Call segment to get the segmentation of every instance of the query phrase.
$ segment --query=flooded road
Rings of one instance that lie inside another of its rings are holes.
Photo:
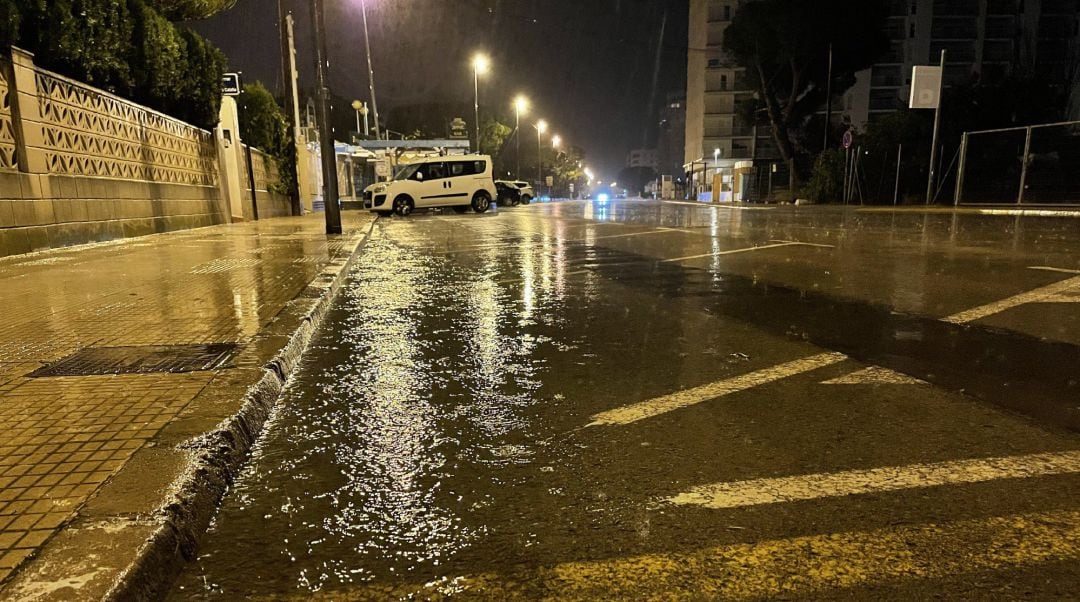
[[[1080,439],[1076,434],[1080,280],[1073,287],[1080,258],[1076,221],[857,213],[719,209],[627,201],[607,206],[588,202],[529,206],[482,216],[425,215],[380,221],[333,310],[194,562],[173,591],[172,599],[651,599],[1016,597],[1057,598],[1080,589]]]

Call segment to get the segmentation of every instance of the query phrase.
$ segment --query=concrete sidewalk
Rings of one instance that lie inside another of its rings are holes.
[[[344,236],[325,236],[321,215],[214,227],[0,259],[0,304],[5,308],[0,330],[0,557],[0,599],[98,599],[109,596],[154,595],[159,568],[190,552],[208,511],[260,429],[265,416],[341,280],[349,259],[366,238],[374,219],[365,214],[346,213]],[[64,365],[56,362],[83,351]]]

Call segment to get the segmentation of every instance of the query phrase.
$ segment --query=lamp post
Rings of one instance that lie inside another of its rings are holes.
[[[480,133],[479,102],[479,93],[478,82],[480,75],[487,74],[490,68],[490,61],[486,55],[478,54],[473,57],[472,65],[474,74],[474,109],[476,140],[476,149],[479,154],[480,150]]]
[[[542,144],[543,136],[546,132],[548,128],[547,122],[543,120],[539,120],[535,126],[538,133],[538,189],[542,197],[544,183],[542,167]]]
[[[370,95],[372,102],[375,136],[377,140],[381,138],[379,120],[375,90],[374,77],[371,52],[368,31],[367,13],[366,8],[367,0],[361,0],[361,6],[363,19],[366,54],[368,70]]]
[[[335,144],[331,134],[330,117],[326,79],[327,54],[323,6],[323,0],[312,0],[310,7],[315,51],[317,106],[320,137],[321,156],[324,180],[323,196],[324,197],[326,234],[342,234],[342,228],[339,203]]]
[[[520,178],[521,170],[521,162],[520,143],[521,139],[520,132],[520,121],[522,114],[526,112],[528,108],[528,99],[523,96],[518,96],[515,100],[514,104],[516,117],[515,133],[516,153],[516,177]]]
[[[722,193],[723,184],[722,177],[720,170],[719,160],[721,151],[718,147],[714,151],[714,165],[715,175],[721,175],[719,189],[713,191],[713,202],[720,202],[720,197]]]
[[[356,135],[366,136],[368,132],[360,129],[360,110],[364,108],[364,104],[359,101],[352,101],[352,110],[356,111]]]

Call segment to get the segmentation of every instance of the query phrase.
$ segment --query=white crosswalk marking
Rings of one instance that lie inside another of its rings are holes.
[[[911,489],[1080,472],[1080,451],[1069,451],[983,459],[954,461],[872,469],[720,483],[698,487],[666,500],[677,505],[696,505],[714,509],[720,509]]]

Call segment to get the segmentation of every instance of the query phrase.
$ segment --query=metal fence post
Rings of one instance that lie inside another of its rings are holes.
[[[959,161],[958,171],[954,194],[954,206],[958,206],[962,201],[963,187],[966,170],[966,164],[969,136],[968,132],[964,132],[962,136]]]
[[[1025,145],[1022,160],[1022,168],[1020,180],[1020,184],[1017,204],[1022,204],[1024,198],[1029,160],[1031,143],[1033,128],[1027,126],[1026,131]]]

